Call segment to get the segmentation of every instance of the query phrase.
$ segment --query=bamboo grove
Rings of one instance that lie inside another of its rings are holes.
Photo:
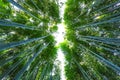
[[[65,70],[66,80],[120,80],[120,0],[66,0],[66,6],[64,15],[64,19],[66,27],[66,34],[64,38],[65,40],[60,45],[56,47],[56,43],[55,38],[52,34],[57,31],[57,24],[61,23],[60,13],[59,8],[60,8],[59,3],[60,0],[0,0],[0,80],[61,80],[60,75],[59,61],[56,61],[57,53],[58,48],[61,48],[64,54],[66,59]],[[55,64],[55,62],[58,63],[59,64]]]
[[[68,40],[68,44],[67,45],[63,44],[64,48],[69,52],[67,53],[66,51],[66,57],[69,63],[66,66],[66,74],[68,78],[68,80],[120,80],[120,59],[119,61],[120,55],[120,44],[119,46],[120,38],[119,40],[120,34],[120,1],[118,0],[68,0],[68,1],[66,4],[67,6],[65,11],[64,18],[66,22],[67,28],[66,40]],[[69,46],[68,48],[66,47]]]

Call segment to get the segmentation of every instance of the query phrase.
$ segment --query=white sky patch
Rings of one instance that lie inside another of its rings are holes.
[[[13,13],[13,16],[16,16],[16,13]]]
[[[56,25],[58,26],[58,31],[53,34],[55,38],[56,42],[56,45],[58,45],[62,42],[64,41],[65,30],[64,25],[62,22],[61,24]]]
[[[29,18],[30,22],[34,22],[34,21],[31,17],[30,20]]]
[[[21,10],[12,4],[9,4],[17,11],[19,11]],[[17,2],[17,0],[13,0],[16,2]]]
[[[120,3],[118,3],[114,6],[120,6]]]
[[[85,8],[86,6],[83,2],[81,5],[82,8]]]
[[[63,19],[64,17],[65,5],[66,0],[59,0],[60,9],[59,7],[60,11],[60,17],[62,18],[62,22],[56,26],[58,26],[58,31],[53,34],[53,35],[55,38],[56,42],[56,46],[57,46],[64,41],[65,29],[64,20]],[[64,69],[65,65],[65,58],[64,54],[61,49],[60,47],[57,52],[57,59],[55,61],[57,60],[60,61],[60,65],[59,65],[61,73],[60,71],[60,73],[61,79],[59,80],[66,80],[65,71],[65,67]]]
[[[20,9],[15,6],[11,4],[13,8],[17,11],[20,11]]]
[[[66,0],[59,0],[60,10],[60,16],[62,19],[62,23],[63,21],[64,14],[65,8],[65,4]]]
[[[61,76],[61,79],[59,80],[66,80],[65,73],[65,68],[64,70],[65,64],[65,57],[61,49],[58,49],[57,53],[58,51],[58,55],[57,58],[60,62],[60,65],[59,66],[61,71],[61,75],[60,73]]]
[[[61,19],[62,17],[62,22],[56,26],[58,26],[58,31],[53,34],[55,38],[56,42],[56,45],[58,45],[62,42],[64,41],[65,29],[64,20],[63,20],[65,8],[65,4],[66,0],[59,0],[60,12],[60,14],[59,12]]]
[[[11,30],[10,34],[16,34],[16,32],[12,31]]]

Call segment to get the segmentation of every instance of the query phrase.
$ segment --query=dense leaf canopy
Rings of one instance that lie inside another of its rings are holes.
[[[66,31],[65,40],[58,46],[56,46],[55,36],[54,38],[53,34],[58,30],[57,24],[61,23],[60,10],[59,0],[0,0],[0,80],[61,80],[60,62],[56,60],[58,48],[61,48],[64,54],[66,59],[66,63],[65,70],[66,80],[120,80],[120,0],[66,0],[66,6],[64,16],[64,22],[66,26]]]

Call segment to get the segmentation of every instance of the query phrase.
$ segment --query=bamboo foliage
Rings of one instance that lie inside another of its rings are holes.
[[[100,61],[104,63],[106,65],[111,68],[117,72],[120,72],[120,67],[119,67],[115,65],[109,61],[108,61],[102,57],[98,55],[92,51],[88,49],[81,45],[83,47],[91,52],[92,54],[93,55]]]
[[[9,73],[13,70],[24,60],[26,60],[24,59],[28,57],[26,56],[28,56],[35,50],[35,48],[39,46],[40,44],[39,45],[35,45],[35,46],[29,49],[27,49],[27,51],[20,52],[20,53],[16,55],[9,59],[5,60],[1,60],[1,65],[0,66],[2,66],[6,63],[11,62],[9,61],[16,59],[14,58],[20,57],[18,56],[24,53],[24,57],[23,58],[19,60],[14,64],[7,70],[5,72],[3,75],[1,75],[0,79],[7,77]],[[31,53],[27,54],[25,54],[25,52],[29,52],[30,50]],[[3,61],[3,62],[2,63],[2,61]]]
[[[20,5],[13,0],[8,0],[8,2],[9,2],[15,6],[22,10],[31,16],[38,20],[41,20],[35,16],[25,9]]]
[[[86,80],[92,80],[90,77],[85,71],[78,63],[76,60],[74,60],[77,65],[79,68],[81,72]]]
[[[58,2],[61,0],[0,0],[0,80],[60,80],[60,73],[59,64],[56,64],[56,57],[57,49],[55,45],[55,40],[52,35],[57,29],[55,28],[60,21],[60,15],[59,6]],[[65,41],[59,45],[65,54],[66,62],[65,70],[66,80],[120,80],[120,59],[119,61],[120,55],[120,16],[120,0],[67,0],[66,5],[64,16],[64,21],[66,26],[66,30]]]
[[[1,59],[0,63],[1,61],[0,66],[2,66],[7,63],[15,59],[21,55],[24,54],[24,56],[26,56],[30,55],[30,53],[26,55],[26,54],[23,53],[27,52],[31,52],[32,53],[40,44],[36,45],[35,46],[31,48],[26,50],[19,53],[14,56],[7,59]],[[1,55],[1,57],[2,57],[2,56]]]
[[[11,27],[9,26],[13,27],[17,27],[21,28],[26,29],[34,30],[34,28],[26,26],[23,24],[21,24],[9,21],[5,20],[0,20],[0,23],[1,27],[7,26]]]
[[[48,45],[49,44],[45,45],[46,46],[42,47],[42,49],[41,49],[36,53],[34,54],[32,58],[30,58],[26,64],[18,73],[15,77],[14,79],[16,80],[20,79],[20,78],[27,68],[29,65],[30,67],[30,65],[35,58],[41,53],[43,49],[47,47]]]
[[[26,40],[17,42],[13,42],[6,44],[4,44],[0,46],[0,50],[4,50],[5,49],[10,48],[21,45],[29,43],[35,41],[39,40],[48,36],[43,36],[45,37],[31,39]]]
[[[91,1],[81,0],[70,0],[66,3],[67,7],[64,14],[65,24],[67,25],[67,29],[66,40],[68,40],[68,44],[67,42],[66,45],[71,50],[67,51],[67,53],[66,58],[67,56],[68,63],[66,66],[66,75],[68,75],[67,80],[110,80],[115,79],[113,80],[118,80],[120,79],[119,75],[120,71],[119,56],[120,52],[120,48],[119,41],[120,43],[119,37],[119,33],[117,36],[117,30],[118,32],[120,31],[119,26],[120,22],[119,20],[120,14],[119,16],[120,7],[119,5],[120,1],[118,0],[112,0],[108,1],[104,0],[95,0]],[[71,63],[71,56],[73,56],[76,64]],[[76,75],[74,74],[78,74],[84,78],[80,78]],[[76,73],[69,69],[73,68],[76,72]],[[80,73],[76,71],[78,70],[76,69],[80,69],[81,72]],[[70,76],[74,75],[75,79]],[[67,73],[70,71],[69,70],[73,72],[71,73]],[[67,67],[71,65],[71,68]],[[108,72],[108,74],[105,73]],[[91,56],[92,58],[89,57]]]
[[[30,79],[36,80],[43,79],[41,80],[49,79],[50,74],[53,68],[50,67],[54,65],[54,61],[56,57],[56,53],[55,42],[53,37],[51,34],[53,33],[52,26],[56,26],[56,24],[60,21],[59,12],[59,8],[55,1],[53,0],[48,0],[50,1],[45,0],[41,2],[42,1],[36,0],[38,1],[32,0],[6,0],[8,1],[1,0],[0,3],[0,42],[3,42],[1,43],[0,44],[0,78],[1,80],[3,79],[8,80],[6,79],[15,80],[20,80],[18,79],[25,80],[32,80]],[[57,70],[59,69],[55,68],[54,67],[55,76],[53,75],[51,75],[52,78],[56,78],[56,73],[58,77],[60,75]],[[52,15],[51,12],[53,9],[54,13]],[[44,69],[45,65],[46,65],[46,69]],[[9,11],[9,15],[8,13]]]

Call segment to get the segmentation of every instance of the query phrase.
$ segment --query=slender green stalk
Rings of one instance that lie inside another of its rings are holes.
[[[20,54],[26,53],[25,52],[29,52],[29,53],[28,54],[24,54],[24,57],[23,55],[22,59],[19,60],[15,63],[7,70],[6,71],[6,72],[1,75],[0,78],[0,79],[4,79],[3,78],[8,76],[8,74],[14,70],[18,65],[30,55],[32,55],[30,54],[34,52],[33,51],[41,44],[39,44],[34,46],[30,49],[28,49],[24,52],[25,51],[21,52]],[[13,58],[15,59],[17,57],[14,58],[14,57],[10,60],[14,59]],[[1,66],[5,64],[6,63],[2,64]],[[7,61],[9,62],[8,59]],[[29,51],[31,51],[30,53]],[[5,61],[4,60],[4,62],[5,62]],[[39,61],[39,63],[40,63],[40,62]],[[19,55],[19,54],[18,54],[18,55]]]
[[[119,22],[120,21],[120,17],[117,17],[113,18],[109,20],[99,22],[93,23],[89,23],[89,24],[77,27],[76,29],[86,28],[87,27],[97,27],[97,25],[99,25],[109,23]]]
[[[120,55],[120,52],[115,49],[113,49],[102,46],[99,44],[94,43],[92,46],[97,47],[99,47],[105,50],[112,52],[113,55]],[[90,42],[83,40],[87,43],[90,44]]]
[[[43,69],[39,80],[43,80],[46,74],[49,63],[47,63]]]
[[[16,62],[8,69],[1,75],[0,76],[0,80],[1,80],[6,77],[7,77],[9,73],[13,71],[16,67],[18,67],[19,64],[24,60],[26,60],[24,59],[28,56],[24,57]]]
[[[30,0],[37,9],[40,10],[36,3],[32,0]]]
[[[1,60],[0,62],[0,66],[2,66],[11,61],[15,59],[21,55],[23,55],[21,54],[28,55],[23,53],[27,53],[25,52],[29,53],[27,52],[31,53],[41,44],[38,44],[36,45],[35,46],[31,48],[26,50],[27,51],[23,51],[14,56],[10,58]]]
[[[117,1],[111,4],[105,6],[93,12],[97,12],[103,10],[112,6],[115,5],[120,2],[120,0],[118,1]]]
[[[22,10],[34,18],[40,21],[42,21],[40,19],[35,16],[29,11],[24,8],[16,2],[13,0],[6,0],[15,6]]]
[[[43,46],[38,52],[33,55],[33,57],[31,57],[28,61],[23,67],[17,74],[14,78],[14,80],[19,80],[20,78],[26,70],[28,66],[32,65],[31,64],[38,55],[50,44],[46,44],[48,45]]]
[[[37,79],[36,78],[36,77],[39,71],[39,68],[42,67],[42,62],[40,60],[37,64],[36,62],[34,66],[33,65],[30,67],[33,67],[29,69],[25,77],[25,80]],[[36,75],[32,75],[35,74],[36,73]],[[32,70],[32,68],[33,68],[33,69]],[[35,73],[35,71],[36,71],[36,72]],[[33,77],[34,77],[34,78],[33,79]]]
[[[103,18],[98,21],[103,21],[114,18],[115,17],[119,17],[120,16],[120,12],[113,14],[109,16]],[[99,16],[101,16],[105,14],[102,14],[95,16],[90,19],[94,19],[98,17]],[[109,13],[110,13],[110,12],[109,11]]]
[[[79,68],[85,79],[86,80],[94,80],[90,78],[90,77],[82,67],[83,66],[79,66],[81,65],[74,59],[74,61],[77,65]]]
[[[90,52],[91,54],[92,55],[98,60],[104,64],[109,67],[115,71],[120,73],[120,67],[119,67],[111,62],[107,60],[101,56],[94,52],[90,50],[86,47],[80,44],[80,46],[84,48]]]
[[[103,37],[91,36],[83,36],[83,38],[95,39],[96,40],[107,41],[116,43],[120,43],[120,39],[118,38],[107,38]]]
[[[4,50],[10,48],[11,48],[22,45],[35,41],[46,38],[47,37],[49,36],[42,36],[44,37],[30,39],[22,41],[17,42],[13,42],[5,44],[0,46],[0,50]]]
[[[107,38],[95,37],[97,38],[93,37],[95,38],[91,37],[85,36],[83,37],[81,37],[83,40],[88,40],[92,41],[99,42],[111,45],[120,46],[119,40],[120,41],[119,39],[113,39]],[[81,40],[80,38],[79,39]]]
[[[11,21],[5,20],[0,19],[0,27],[6,27],[4,26],[12,27],[16,27],[26,29],[34,30],[34,28],[30,26],[27,26],[23,24],[17,23]]]

